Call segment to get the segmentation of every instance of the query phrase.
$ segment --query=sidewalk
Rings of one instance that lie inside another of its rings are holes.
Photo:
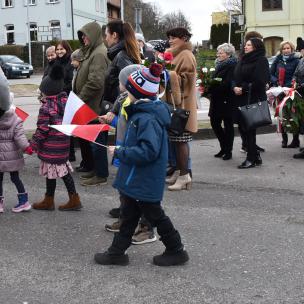
[[[126,304],[182,304],[231,304],[302,303],[304,298],[304,253],[303,160],[296,160],[291,157],[298,149],[280,149],[281,138],[275,134],[257,136],[258,144],[265,148],[266,152],[262,154],[263,166],[242,171],[236,168],[246,156],[239,152],[240,138],[235,139],[232,161],[225,161],[212,157],[219,149],[217,140],[198,140],[191,143],[191,155],[193,167],[193,186],[191,191],[172,192],[166,191],[162,204],[179,231],[190,256],[189,264],[179,267],[162,268],[152,265],[152,257],[164,250],[161,241],[141,246],[131,246],[128,251],[131,265],[125,267],[105,266],[96,265],[92,259],[95,252],[106,250],[114,235],[104,230],[104,225],[113,221],[108,215],[108,210],[119,205],[118,193],[111,186],[115,173],[112,167],[108,185],[99,187],[81,187],[78,173],[72,173],[84,207],[81,212],[39,211],[33,210],[27,214],[14,214],[9,210],[16,203],[16,189],[5,174],[4,191],[6,207],[5,213],[0,215],[1,244],[0,248],[1,264],[0,303],[57,304],[61,303],[74,304]],[[39,162],[36,156],[26,156],[26,168],[20,173],[28,191],[31,202],[35,202],[45,194],[45,180],[38,175]],[[58,180],[55,200],[57,205],[67,200],[67,194],[62,181]],[[77,155],[78,164],[80,157],[78,150]]]

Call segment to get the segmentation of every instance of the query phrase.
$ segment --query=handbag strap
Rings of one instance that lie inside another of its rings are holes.
[[[247,105],[249,105],[251,100],[252,85],[252,83],[249,83],[248,86],[248,96]]]

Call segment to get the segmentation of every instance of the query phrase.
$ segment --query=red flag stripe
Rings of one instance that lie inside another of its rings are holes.
[[[77,126],[72,132],[73,135],[93,142],[95,141],[99,133],[104,131],[108,131],[110,128],[110,126],[105,124],[97,124],[95,125],[85,125]]]
[[[16,107],[15,110],[16,115],[23,121],[25,121],[28,117],[30,115],[18,107]]]
[[[85,125],[94,119],[98,116],[90,107],[85,104],[83,104],[75,113],[71,122],[71,124],[84,125]]]

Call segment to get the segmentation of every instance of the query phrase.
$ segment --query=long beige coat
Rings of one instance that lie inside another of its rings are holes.
[[[174,58],[172,64],[175,66],[174,71],[170,71],[172,94],[176,102],[175,102],[177,107],[180,107],[190,111],[190,115],[185,129],[193,133],[196,133],[198,128],[197,123],[197,112],[196,89],[196,70],[197,66],[195,58],[192,52],[192,47],[191,43],[187,42],[182,48],[176,49],[168,49],[167,51],[173,53]],[[166,99],[168,103],[172,103],[171,93],[166,92]],[[180,99],[180,93],[183,86],[184,98],[183,103]]]

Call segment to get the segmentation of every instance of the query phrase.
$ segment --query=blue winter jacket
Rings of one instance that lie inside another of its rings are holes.
[[[293,75],[300,60],[299,57],[298,58],[296,54],[291,54],[288,59],[284,62],[282,54],[279,54],[275,59],[272,65],[270,70],[271,76],[271,82],[273,86],[279,86],[278,79],[279,81],[279,69],[284,67],[285,71],[285,77],[283,86],[286,87],[291,87],[291,83],[292,81]]]
[[[140,201],[151,202],[160,202],[163,197],[168,156],[168,141],[166,128],[171,122],[170,112],[168,106],[160,100],[153,100],[144,99],[131,104],[126,109],[128,116],[128,120],[125,138],[123,144],[115,150],[115,156],[120,160],[120,164],[113,186],[123,194]]]

